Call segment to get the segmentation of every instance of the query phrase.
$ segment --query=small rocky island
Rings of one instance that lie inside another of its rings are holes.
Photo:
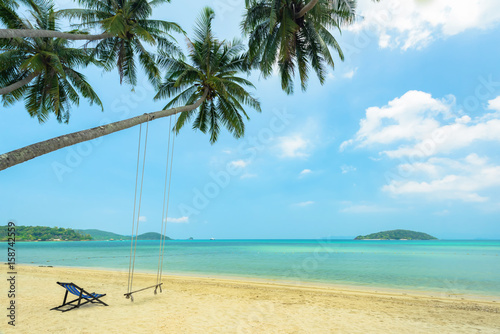
[[[412,231],[408,230],[397,229],[395,230],[384,231],[363,236],[358,236],[353,240],[437,240],[437,238],[425,233]]]

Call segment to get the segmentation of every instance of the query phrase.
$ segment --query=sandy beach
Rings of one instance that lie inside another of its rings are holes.
[[[491,300],[445,298],[440,296],[404,294],[400,292],[380,292],[314,285],[300,286],[283,282],[173,276],[164,276],[163,294],[154,295],[152,289],[136,294],[134,303],[122,296],[127,287],[127,272],[27,266],[18,266],[16,305],[16,327],[8,326],[4,315],[0,329],[3,333],[368,333],[500,333],[500,302]],[[109,307],[89,305],[64,313],[49,310],[62,302],[65,290],[56,284],[57,280],[73,282],[92,292],[106,293],[104,300]],[[155,283],[156,275],[146,274],[135,274],[134,287],[141,288]],[[2,293],[2,309],[8,302],[6,294]],[[2,269],[5,278],[6,265]]]

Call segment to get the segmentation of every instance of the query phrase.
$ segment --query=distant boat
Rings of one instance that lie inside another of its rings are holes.
[[[215,240],[215,238],[210,238],[210,240]]]

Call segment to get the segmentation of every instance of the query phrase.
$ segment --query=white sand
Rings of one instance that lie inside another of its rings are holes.
[[[361,291],[323,286],[298,286],[282,283],[227,279],[219,279],[173,276],[164,277],[163,293],[155,296],[151,289],[137,294],[133,303],[122,296],[127,287],[127,274],[122,272],[66,268],[52,268],[28,266],[17,266],[17,316],[15,329],[7,325],[7,303],[6,288],[1,294],[1,304],[5,314],[1,317],[0,332],[9,333],[247,333],[500,333],[500,303],[491,301],[436,297],[388,292]],[[73,282],[91,292],[108,293],[103,299],[110,307],[89,305],[64,313],[48,310],[62,302],[65,290],[56,284],[57,280]],[[136,274],[133,287],[139,288],[155,284],[156,275]],[[2,277],[7,277],[5,264],[2,268]]]

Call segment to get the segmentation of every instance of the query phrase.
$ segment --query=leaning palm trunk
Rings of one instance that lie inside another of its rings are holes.
[[[77,34],[55,31],[51,30],[33,29],[0,29],[0,38],[27,38],[25,37],[34,38],[61,38],[71,40],[88,40],[90,41],[103,39],[112,37],[115,35],[108,33],[104,33],[97,35],[81,34]]]
[[[39,75],[35,73],[31,73],[25,78],[10,85],[3,88],[0,88],[0,95],[3,95],[8,94],[12,92],[17,89],[18,89],[31,82],[34,78],[38,76]]]
[[[132,127],[151,120],[169,116],[179,113],[196,109],[201,105],[208,95],[208,89],[205,89],[204,95],[193,104],[175,108],[145,114],[124,120],[93,128],[65,135],[27,146],[4,154],[0,155],[0,171],[34,158],[60,149],[66,147],[97,138],[116,132]]]

